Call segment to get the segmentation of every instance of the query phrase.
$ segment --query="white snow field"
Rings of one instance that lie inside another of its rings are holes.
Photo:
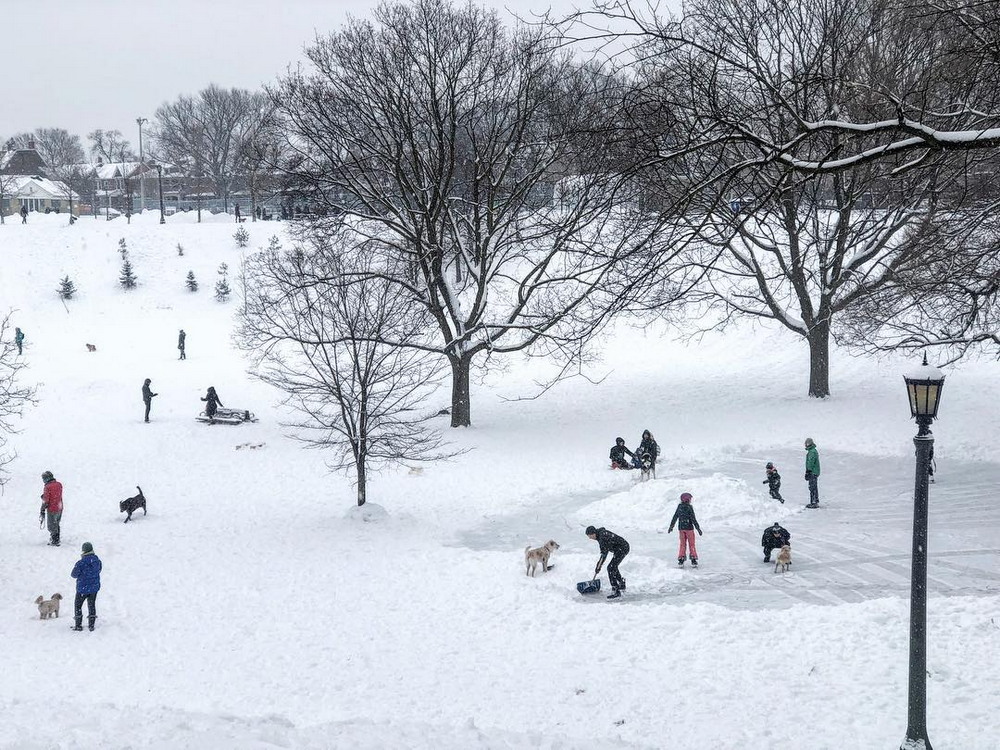
[[[38,384],[39,404],[28,411],[11,443],[18,454],[0,504],[0,748],[25,748],[445,748],[871,749],[899,747],[906,727],[909,570],[914,434],[900,374],[913,360],[871,361],[833,352],[832,397],[820,402],[805,397],[806,351],[781,330],[747,326],[684,344],[668,329],[619,326],[604,342],[599,385],[575,379],[529,401],[544,366],[520,358],[476,381],[471,429],[448,432],[468,454],[414,476],[401,467],[374,479],[367,522],[356,512],[349,478],[327,472],[323,455],[283,435],[280,395],[251,378],[230,337],[239,297],[220,305],[211,294],[219,262],[229,262],[234,289],[241,255],[232,238],[234,224],[145,214],[131,223],[35,215],[0,227],[0,306],[25,333],[26,380]],[[928,630],[928,726],[935,750],[1000,748],[1000,460],[1000,382],[995,361],[950,367],[935,432],[938,481],[931,488]],[[591,576],[599,550],[582,532],[590,523],[624,534],[633,548],[622,567],[629,589],[619,601],[579,596],[574,584]],[[87,540],[105,563],[96,632],[72,632],[72,567]],[[655,482],[607,469],[607,452],[619,434],[634,448],[647,427],[664,449]],[[665,531],[680,492],[691,491],[702,528],[700,570],[677,569],[676,536]],[[37,520],[44,469],[64,483],[63,545],[51,548]],[[776,519],[791,531],[795,563],[785,576],[761,562],[760,533]],[[257,424],[209,426],[194,421],[210,384],[226,405],[256,411]],[[808,435],[820,447],[822,508],[807,511],[803,441]],[[522,550],[553,538],[561,544],[550,573],[525,577]],[[119,238],[126,237],[140,286],[127,294],[117,287]],[[140,485],[149,511],[125,525],[117,504]],[[56,592],[65,596],[59,620],[40,621],[33,599]],[[762,480],[768,459],[783,473],[784,507],[769,498]],[[282,226],[247,223],[253,251]],[[139,387],[147,376],[158,395],[145,425]],[[65,307],[54,291],[67,273],[81,291]],[[186,329],[188,360],[177,361],[176,336]],[[183,287],[190,268],[203,286],[195,295]]]

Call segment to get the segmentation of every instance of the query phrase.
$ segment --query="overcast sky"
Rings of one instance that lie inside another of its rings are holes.
[[[182,94],[193,94],[213,82],[225,87],[255,88],[272,80],[302,56],[303,47],[317,36],[335,30],[348,15],[365,16],[377,0],[200,0],[102,0],[64,1],[42,4],[3,0],[0,22],[4,64],[4,94],[0,108],[0,134],[2,138],[38,127],[62,127],[85,138],[95,128],[120,129],[138,151],[137,116],[152,119],[157,106]],[[562,12],[573,8],[573,0],[506,0],[493,5],[523,14],[552,7]]]

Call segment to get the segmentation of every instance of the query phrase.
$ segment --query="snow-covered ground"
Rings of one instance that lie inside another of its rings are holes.
[[[620,327],[604,342],[599,385],[572,380],[531,401],[539,363],[516,360],[474,386],[473,427],[450,436],[469,453],[413,476],[403,469],[376,478],[368,496],[387,513],[364,522],[354,510],[349,479],[326,472],[322,456],[283,436],[279,395],[251,378],[230,337],[238,296],[225,306],[211,298],[219,262],[229,262],[233,287],[242,253],[264,245],[280,224],[247,224],[252,247],[237,249],[232,224],[146,214],[131,224],[39,215],[0,227],[0,305],[26,333],[27,380],[39,384],[40,404],[29,411],[12,443],[19,455],[0,501],[0,716],[0,748],[740,748],[776,746],[814,750],[897,747],[905,731],[913,435],[898,359],[876,362],[835,351],[830,400],[805,398],[805,349],[780,331],[746,326],[683,345],[668,330]],[[929,591],[928,724],[935,749],[1000,747],[994,712],[1000,703],[1000,511],[997,504],[1000,385],[993,361],[951,369],[935,429],[938,479],[931,492]],[[580,597],[573,585],[591,574],[599,552],[582,531],[590,523],[617,530],[633,543],[622,569],[630,588],[620,601]],[[83,541],[91,541],[105,565],[96,632],[71,633],[73,566]],[[664,447],[658,478],[649,484],[607,469],[607,452],[618,434],[634,447],[647,427]],[[692,491],[702,528],[700,570],[677,569],[675,537],[666,528],[681,491]],[[49,469],[65,484],[63,547],[49,548],[37,522],[42,471]],[[775,519],[791,531],[795,563],[785,576],[760,561],[759,535]],[[207,426],[193,421],[209,384],[227,405],[256,411],[258,424]],[[802,440],[813,436],[822,457],[821,510],[805,510]],[[551,573],[525,578],[522,550],[551,538],[561,543]],[[119,238],[126,237],[141,286],[128,294],[117,287]],[[124,526],[117,505],[139,485],[148,497],[149,513]],[[782,470],[786,506],[768,499],[762,465],[770,459]],[[59,591],[65,596],[60,620],[39,621],[33,599]],[[140,386],[148,376],[155,392],[151,425],[143,424]],[[64,307],[54,290],[68,273],[81,292]],[[177,361],[176,335],[187,330],[188,360]],[[203,286],[195,295],[183,287],[190,268]]]

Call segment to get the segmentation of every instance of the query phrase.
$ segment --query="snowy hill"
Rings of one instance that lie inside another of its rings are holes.
[[[414,476],[401,469],[375,478],[368,497],[387,511],[366,524],[354,510],[351,483],[283,434],[281,396],[250,377],[230,338],[238,294],[226,305],[211,297],[218,265],[227,262],[234,291],[242,253],[265,245],[280,223],[247,224],[251,247],[237,249],[232,223],[173,216],[165,227],[149,212],[131,224],[39,215],[0,227],[0,306],[25,333],[26,380],[38,384],[40,404],[28,412],[12,442],[19,455],[0,501],[0,583],[7,594],[0,606],[0,748],[707,748],[725,750],[775,744],[812,749],[897,747],[905,731],[913,424],[908,419],[899,358],[876,363],[835,352],[830,400],[805,398],[805,349],[777,330],[742,328],[683,345],[666,330],[619,327],[604,342],[599,385],[573,380],[529,401],[540,364],[516,360],[473,385],[473,428],[448,434],[467,454]],[[997,487],[998,385],[993,361],[950,370],[935,434],[939,481],[931,489],[928,720],[934,748],[994,749],[1000,742],[993,715],[1000,698],[1000,606]],[[580,597],[574,584],[591,576],[599,551],[582,531],[591,522],[627,536],[633,548],[622,567],[629,589],[620,601]],[[89,540],[105,563],[96,632],[72,633],[72,566]],[[634,448],[643,429],[650,429],[664,449],[655,482],[607,469],[607,452],[619,434]],[[676,535],[666,529],[681,491],[693,492],[701,526],[699,571],[676,566]],[[43,470],[51,470],[66,488],[62,547],[48,548],[37,518]],[[794,570],[782,576],[760,562],[760,532],[776,519],[793,533]],[[232,427],[194,421],[211,384],[227,406],[255,410],[260,422]],[[822,454],[821,510],[805,510],[802,440],[813,436]],[[552,538],[561,544],[550,573],[524,577],[523,550]],[[127,294],[117,286],[120,239],[125,237],[140,286]],[[150,512],[124,525],[117,504],[140,484]],[[761,484],[768,459],[779,466],[788,503],[778,506]],[[65,598],[59,620],[39,621],[33,599],[59,591]],[[142,423],[141,383],[148,376],[156,393],[149,425]],[[64,306],[54,291],[67,273],[81,292]],[[177,361],[176,336],[187,331],[187,361]],[[190,269],[202,286],[194,295],[183,284]]]

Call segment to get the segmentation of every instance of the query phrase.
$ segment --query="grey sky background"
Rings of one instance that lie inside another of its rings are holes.
[[[157,106],[182,94],[193,94],[213,82],[225,87],[257,88],[302,59],[302,49],[317,36],[340,27],[349,14],[364,17],[377,5],[377,0],[356,0],[350,3],[320,0],[59,0],[41,5],[17,0],[0,0],[0,35],[7,72],[0,112],[0,138],[41,127],[62,127],[85,138],[95,128],[120,129],[138,151],[137,116],[152,118]],[[577,3],[570,0],[510,0],[488,4],[524,15],[550,8],[569,13]]]

